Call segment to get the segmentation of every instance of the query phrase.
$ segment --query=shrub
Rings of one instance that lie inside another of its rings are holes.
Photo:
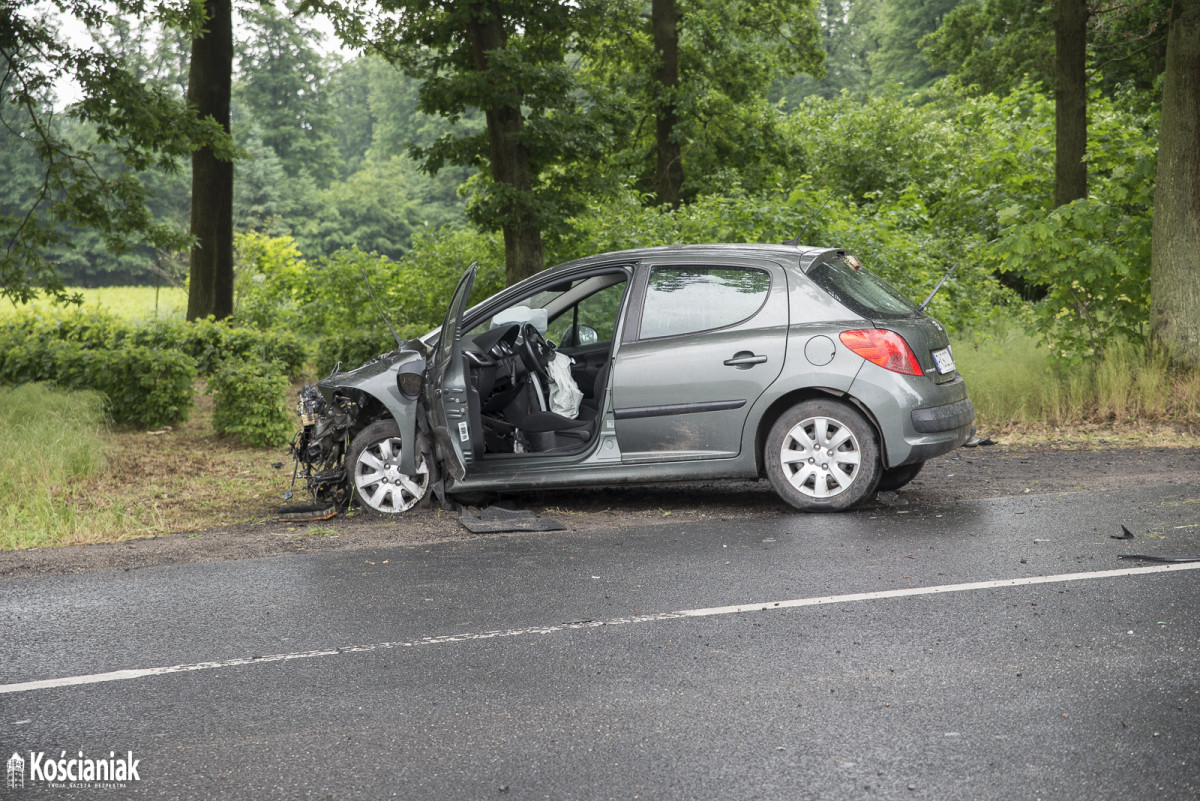
[[[63,341],[44,342],[31,338],[6,344],[0,352],[0,384],[18,385],[35,382],[52,382],[64,388],[97,390],[107,397],[109,414],[115,422],[154,427],[186,420],[191,403],[196,371],[194,359],[178,351],[153,349],[141,346],[123,345],[114,349],[91,349],[77,342]]]
[[[259,362],[228,362],[211,377],[208,386],[214,400],[213,425],[217,432],[235,436],[247,445],[262,447],[282,445],[289,440],[295,429],[295,420],[285,405],[285,397],[289,388],[283,365],[277,362]]]
[[[185,353],[172,350],[156,350],[145,347],[128,345],[112,351],[93,351],[87,354],[91,367],[86,386],[102,391],[109,398],[109,411],[114,422],[156,427],[185,420],[191,408],[194,384],[197,374],[195,361]]]

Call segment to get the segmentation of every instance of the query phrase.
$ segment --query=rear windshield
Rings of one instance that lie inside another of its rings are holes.
[[[815,283],[836,300],[856,314],[872,319],[908,317],[917,313],[917,306],[893,286],[861,266],[853,256],[838,256],[812,267],[807,274]]]

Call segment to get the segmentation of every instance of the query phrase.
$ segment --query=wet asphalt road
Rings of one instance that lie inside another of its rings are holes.
[[[777,608],[771,602],[1129,568],[1119,553],[1200,555],[1200,485],[873,508],[846,515],[791,515],[614,530],[504,536],[458,542],[0,582],[0,685],[132,669],[209,664],[201,669],[0,694],[0,756],[46,752],[45,759],[133,752],[141,779],[118,789],[0,787],[2,798],[803,799],[1200,799],[1200,570],[1182,570]],[[672,618],[663,613],[747,604],[745,611]],[[1133,542],[1110,539],[1121,522],[1140,535]]]

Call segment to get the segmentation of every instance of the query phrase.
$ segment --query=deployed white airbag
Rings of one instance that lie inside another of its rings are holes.
[[[491,327],[493,328],[514,323],[531,323],[539,333],[545,335],[548,325],[548,313],[546,309],[533,309],[523,306],[514,306],[499,312],[492,317]]]
[[[575,419],[578,414],[583,394],[571,374],[570,368],[572,358],[562,353],[556,353],[554,359],[549,362],[548,367],[551,388],[550,395],[550,411],[565,417]]]

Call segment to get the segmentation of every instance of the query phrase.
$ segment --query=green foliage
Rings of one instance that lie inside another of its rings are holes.
[[[158,220],[150,208],[151,187],[139,175],[153,169],[171,173],[178,161],[199,147],[212,146],[231,156],[229,139],[212,120],[200,121],[175,90],[161,81],[147,80],[123,54],[110,49],[90,47],[60,33],[48,17],[28,3],[5,6],[3,65],[5,79],[0,108],[7,129],[29,140],[33,169],[22,170],[22,183],[8,190],[0,214],[0,238],[7,243],[0,255],[0,297],[23,301],[33,296],[40,287],[60,298],[66,294],[51,253],[69,241],[71,228],[96,231],[105,250],[119,255],[138,242],[173,251],[187,241],[173,221]],[[200,6],[146,8],[142,3],[117,2],[115,11],[157,17],[169,26],[198,27]],[[67,108],[66,116],[84,130],[82,139],[73,136],[73,127],[60,124],[54,111],[53,87],[70,77],[80,86],[80,100]],[[99,28],[114,8],[82,3],[62,7],[92,28]],[[104,154],[111,154],[119,169],[105,169]]]
[[[1003,94],[1027,82],[1040,83],[1047,91],[1053,88],[1055,34],[1052,3],[1017,0],[976,0],[960,4],[944,17],[939,28],[920,40],[920,50],[933,66],[982,91]],[[1155,79],[1162,69],[1170,0],[1141,0],[1131,3],[1092,4],[1087,22],[1089,83],[1111,97],[1123,89],[1135,88],[1138,96],[1129,98],[1143,107],[1156,94]]]
[[[50,544],[74,533],[75,509],[69,500],[68,489],[72,484],[96,475],[104,466],[110,445],[105,435],[106,417],[104,396],[94,391],[69,391],[38,383],[12,388],[0,387],[0,471],[0,551]]]
[[[326,255],[331,257],[339,250],[359,249],[398,260],[410,249],[413,233],[422,228],[438,228],[446,224],[459,226],[465,222],[464,203],[457,197],[456,186],[468,176],[464,171],[447,169],[434,178],[420,172],[414,162],[406,156],[395,156],[386,160],[369,159],[361,170],[317,193],[316,201],[324,211],[295,225],[294,236],[303,251],[315,256]]]
[[[380,306],[401,337],[417,337],[442,324],[447,303],[463,271],[474,261],[480,264],[475,297],[486,297],[504,287],[503,248],[498,237],[469,230],[445,230],[417,233],[413,251],[401,262],[352,249],[335,252],[332,256],[306,261],[290,238],[253,233],[238,236],[237,299],[235,317],[240,323],[263,329],[283,330],[317,341],[316,363],[319,371],[331,368],[338,360],[349,366],[396,347],[372,302],[362,274],[366,273]]]
[[[1114,338],[1139,342],[1145,339],[1149,307],[1150,233],[1156,163],[1156,118],[1136,115],[1117,102],[1098,96],[1092,98],[1088,152],[1089,170],[1089,197],[1047,212],[1045,205],[1016,201],[997,208],[997,221],[1002,227],[1001,239],[985,250],[985,258],[1004,272],[1018,272],[1044,289],[1045,297],[1035,308],[1035,325],[1059,359],[1075,361],[1101,355],[1107,341]]]
[[[984,92],[1004,93],[1029,80],[1048,86],[1053,85],[1054,47],[1053,6],[1048,3],[1030,3],[1025,0],[983,0],[961,4],[945,16],[940,27],[920,40],[920,49],[935,67],[953,74],[965,84],[978,86]]]
[[[333,103],[326,90],[327,75],[326,64],[321,55],[321,32],[298,14],[299,4],[292,1],[283,12],[273,4],[254,4],[240,11],[238,62],[240,78],[233,89],[238,102],[247,109],[259,129],[262,141],[278,158],[287,176],[308,175],[320,186],[326,185],[336,174]]]
[[[152,349],[128,344],[115,349],[90,347],[87,342],[69,339],[9,338],[10,332],[0,342],[0,385],[17,385],[36,382],[51,382],[68,389],[90,389],[102,393],[108,400],[108,413],[115,422],[151,427],[174,423],[187,418],[190,408],[196,372],[195,360],[177,351]]]
[[[953,343],[957,367],[968,383],[981,430],[1018,426],[1025,431],[1031,426],[1134,421],[1160,421],[1179,425],[1200,422],[1200,371],[1173,370],[1164,355],[1141,343],[1113,339],[1102,356],[1085,362],[1065,364],[1019,324],[992,323],[987,329],[965,332]]]
[[[186,419],[190,411],[196,374],[195,362],[191,357],[178,351],[154,349],[128,345],[114,351],[93,351],[86,354],[90,369],[83,373],[88,378],[85,386],[100,390],[109,399],[109,411],[114,422],[131,424],[151,428],[179,422]],[[64,383],[71,386],[78,386],[69,375]]]
[[[213,425],[216,432],[234,436],[251,447],[267,447],[285,444],[294,432],[294,418],[284,404],[289,385],[282,364],[249,360],[227,362],[209,379],[208,387],[214,399]]]
[[[928,86],[941,74],[919,50],[918,44],[923,37],[938,29],[944,18],[962,0],[876,0],[870,27],[879,47],[868,56],[874,84],[878,86],[890,83],[899,83],[914,89]]]
[[[586,182],[593,192],[629,175],[632,190],[651,196],[656,188],[656,125],[665,104],[671,105],[676,120],[670,138],[679,141],[683,166],[685,199],[717,193],[733,182],[756,188],[770,185],[803,167],[785,135],[783,108],[767,100],[773,81],[802,72],[822,76],[824,53],[819,44],[820,32],[814,13],[817,0],[787,0],[767,4],[745,0],[676,0],[680,21],[677,28],[679,85],[668,92],[655,76],[661,56],[654,49],[650,18],[643,3],[611,3],[602,28],[584,51],[583,80],[591,87],[589,111],[603,127],[608,153],[598,161],[573,166],[571,173],[599,171]]]

